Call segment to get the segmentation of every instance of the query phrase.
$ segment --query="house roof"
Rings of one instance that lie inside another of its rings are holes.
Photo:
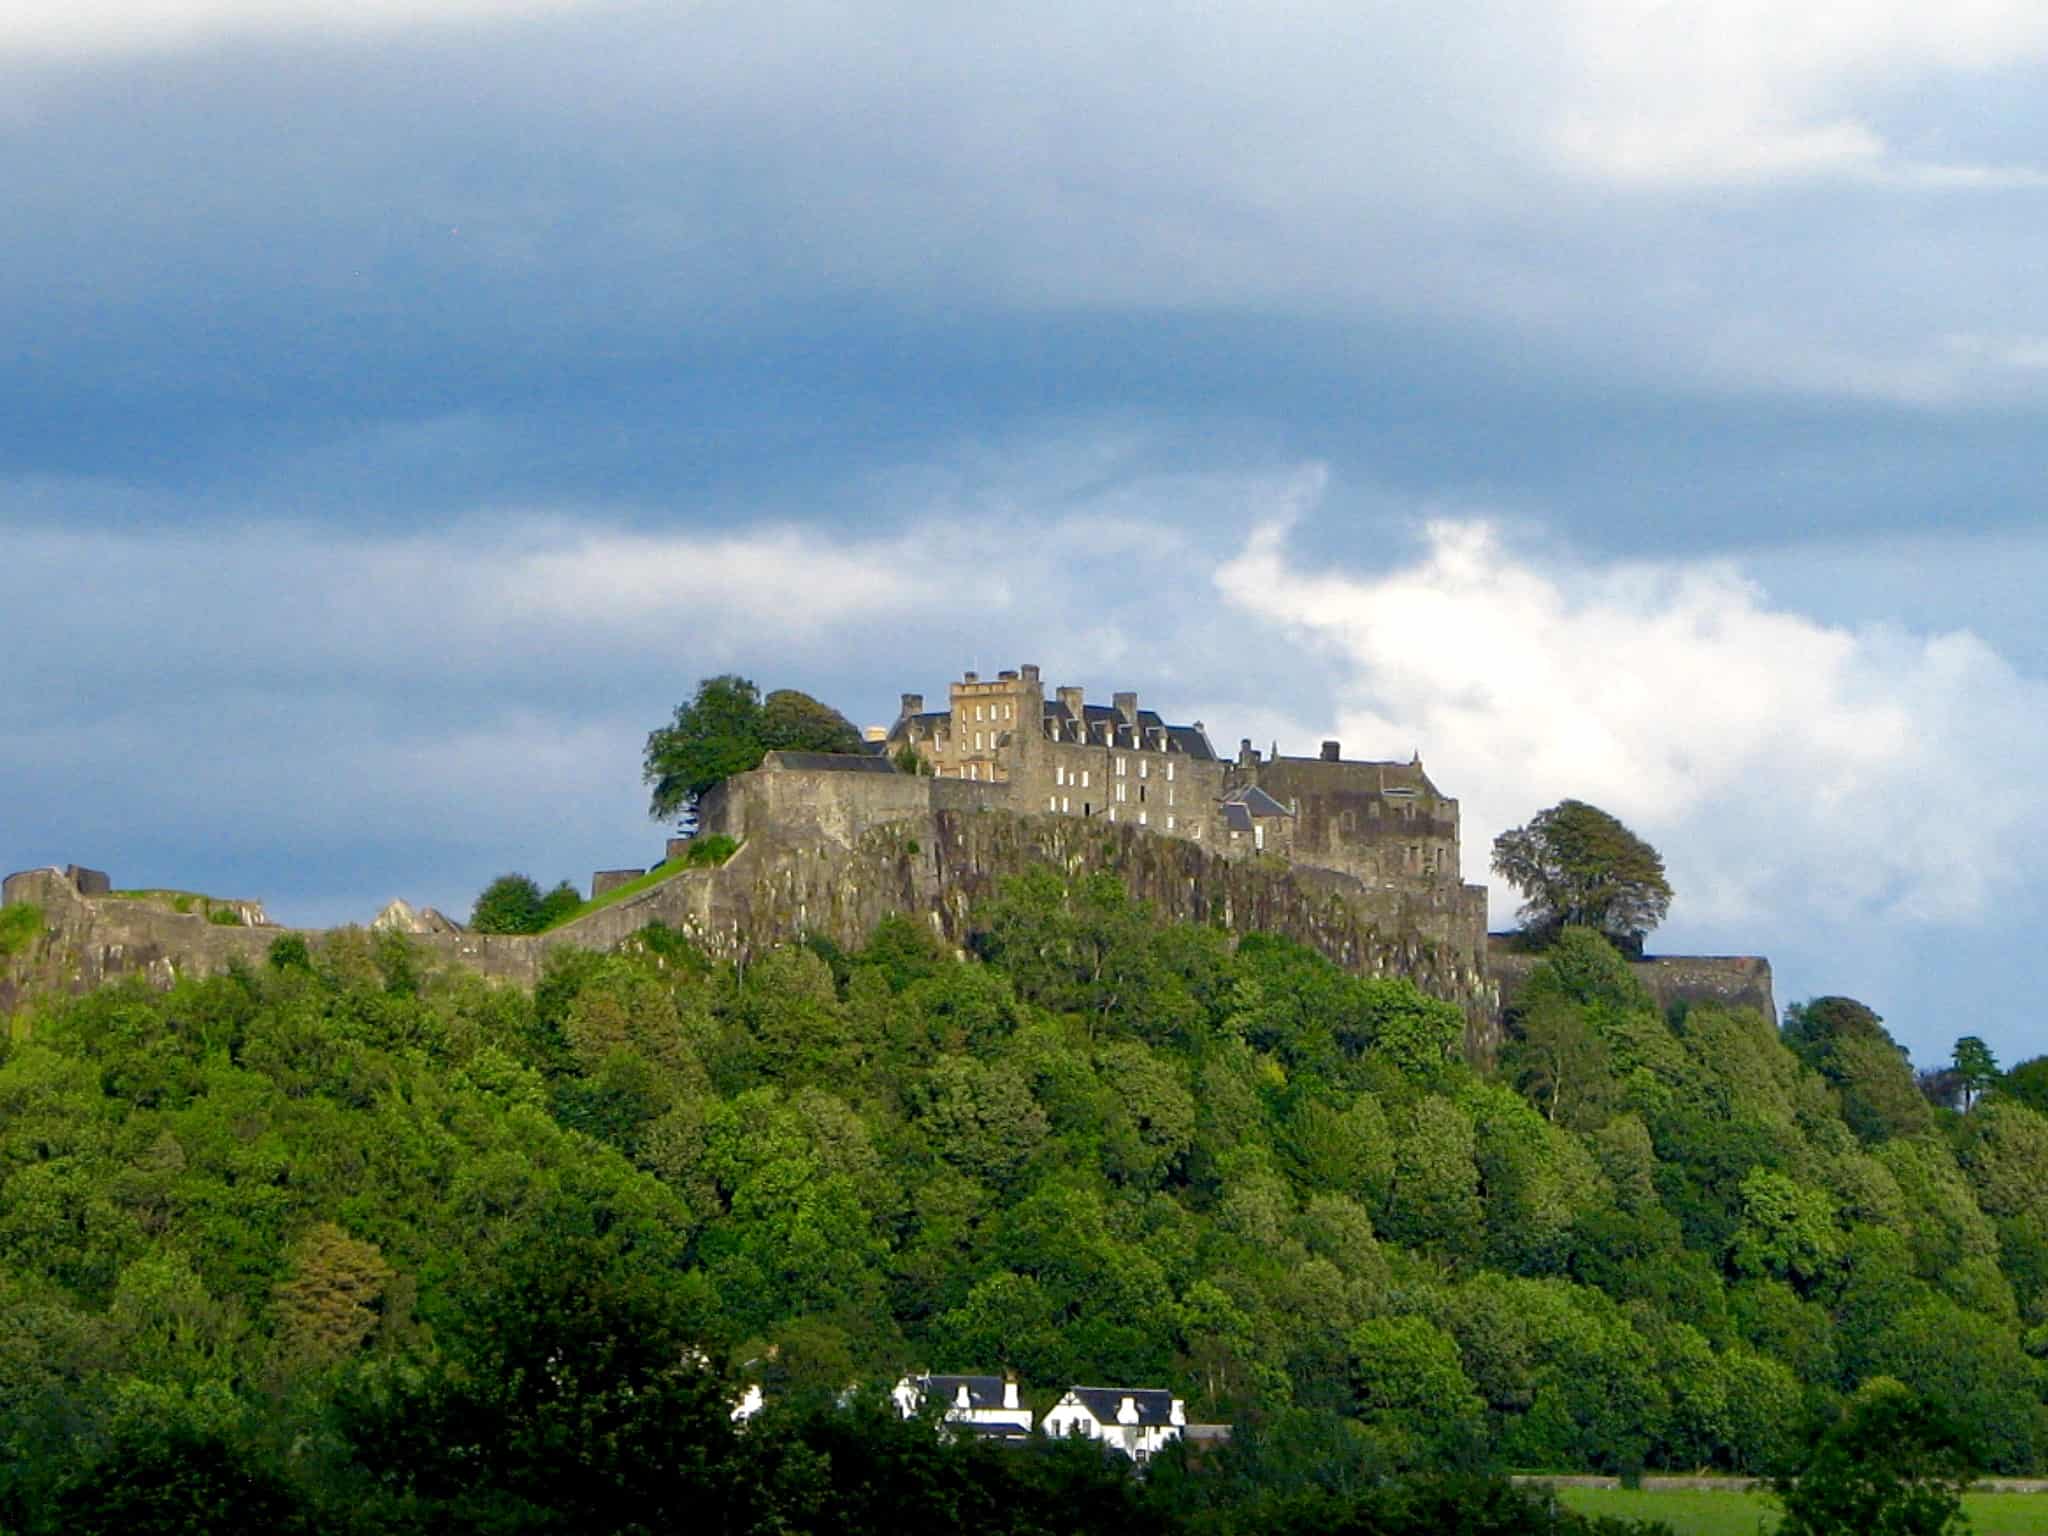
[[[970,1406],[976,1408],[1000,1408],[1004,1406],[1005,1378],[998,1376],[970,1375],[929,1375],[913,1379],[913,1384],[930,1398],[951,1404],[956,1401],[960,1387],[965,1385],[968,1390]]]
[[[1142,1426],[1165,1425],[1172,1423],[1173,1396],[1167,1389],[1140,1389],[1074,1386],[1067,1395],[1079,1400],[1101,1423],[1116,1424],[1124,1398],[1131,1398],[1137,1416],[1137,1423]]]

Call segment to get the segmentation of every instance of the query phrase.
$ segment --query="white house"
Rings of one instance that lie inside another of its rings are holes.
[[[891,1394],[904,1418],[914,1417],[927,1401],[943,1404],[942,1422],[999,1437],[1030,1433],[1034,1414],[1020,1403],[1018,1382],[1012,1377],[925,1374],[899,1380]]]
[[[733,1400],[730,1415],[731,1421],[738,1426],[744,1426],[761,1413],[766,1405],[762,1387],[757,1383],[749,1383],[739,1397]]]
[[[1136,1389],[1077,1386],[1069,1389],[1041,1421],[1042,1432],[1053,1437],[1082,1436],[1114,1447],[1142,1464],[1167,1443],[1180,1439],[1187,1422],[1184,1402],[1163,1389]]]

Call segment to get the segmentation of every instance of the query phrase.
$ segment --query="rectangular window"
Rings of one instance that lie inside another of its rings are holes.
[[[1264,829],[1263,824],[1254,823],[1255,847],[1261,851],[1264,847]]]
[[[1121,803],[1126,800],[1126,785],[1120,783],[1115,786],[1115,796],[1117,801]]]
[[[1175,803],[1175,789],[1170,784],[1167,791],[1167,805],[1172,807]]]
[[[1140,778],[1145,778],[1149,776],[1149,761],[1141,758],[1139,769],[1139,774]]]
[[[1169,782],[1173,781],[1175,777],[1175,765],[1170,759],[1165,766],[1165,775]]]
[[[1061,811],[1064,813],[1070,813],[1071,809],[1070,797],[1062,797],[1061,804]]]
[[[1109,810],[1108,819],[1114,823],[1117,819],[1117,811],[1113,805]]]
[[[1127,769],[1127,760],[1120,756],[1115,759],[1115,772],[1117,776],[1125,776]]]
[[[1058,797],[1049,795],[1048,812],[1057,812],[1059,807],[1058,804]]]
[[[1141,827],[1147,825],[1147,813],[1141,810],[1138,820]]]
[[[1175,830],[1175,817],[1169,813],[1166,819],[1166,827],[1169,832]]]
[[[1090,777],[1089,770],[1083,769],[1081,772],[1080,787],[1087,788],[1089,784]]]

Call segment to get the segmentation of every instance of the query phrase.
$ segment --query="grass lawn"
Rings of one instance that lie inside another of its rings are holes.
[[[709,868],[724,863],[740,846],[728,838],[714,836],[698,840],[695,859],[688,856],[659,864],[645,874],[579,906],[548,925],[540,932],[551,932],[592,913],[628,900],[690,868]]]
[[[1777,1507],[1762,1494],[1702,1491],[1635,1491],[1619,1489],[1564,1488],[1558,1491],[1563,1503],[1580,1512],[1627,1519],[1662,1521],[1680,1536],[1753,1536],[1776,1527]],[[1976,1536],[2048,1536],[2048,1494],[1986,1493],[1965,1496],[1965,1510]]]

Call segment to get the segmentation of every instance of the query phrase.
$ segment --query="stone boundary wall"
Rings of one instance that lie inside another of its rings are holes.
[[[1776,1027],[1779,1021],[1769,960],[1759,956],[1653,956],[1631,963],[1630,969],[1662,1010],[1677,1002],[1747,1008],[1760,1012]],[[1517,949],[1514,936],[1497,934],[1487,937],[1487,970],[1498,986],[1503,1009],[1510,1007],[1542,955]]]
[[[1169,919],[1218,923],[1233,932],[1270,931],[1294,938],[1359,974],[1403,976],[1466,1011],[1468,1052],[1489,1058],[1497,1039],[1497,1000],[1472,937],[1470,894],[1371,889],[1347,876],[1264,861],[1225,859],[1193,843],[1125,825],[986,810],[943,810],[868,829],[850,847],[828,840],[750,839],[721,867],[685,871],[545,936],[497,936],[466,932],[406,935],[425,956],[501,981],[532,986],[555,948],[610,948],[657,919],[686,933],[716,958],[742,961],[768,947],[812,933],[855,947],[890,913],[922,914],[950,944],[965,944],[971,910],[1005,878],[1047,862],[1073,875],[1106,869]],[[39,990],[79,991],[130,973],[166,987],[180,975],[216,974],[236,962],[260,966],[277,936],[295,931],[317,944],[324,931],[211,925],[201,917],[135,903],[83,898],[61,870],[28,871],[5,881],[5,900],[31,900],[44,910],[43,940],[0,971],[0,1012]]]

